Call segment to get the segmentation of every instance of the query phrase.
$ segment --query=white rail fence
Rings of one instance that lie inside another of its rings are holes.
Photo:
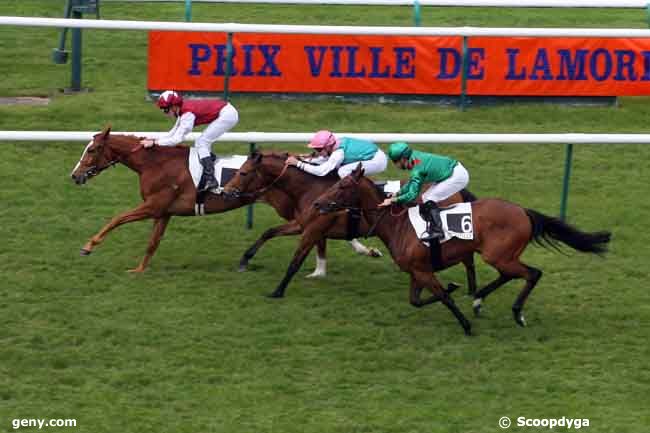
[[[650,134],[606,134],[572,133],[528,134],[505,134],[415,133],[349,133],[339,132],[340,136],[369,139],[377,143],[388,143],[399,141],[422,144],[570,144],[650,144]],[[87,142],[99,131],[0,131],[0,141],[78,141]],[[263,132],[243,132],[239,133],[226,133],[217,141],[226,142],[257,143],[307,143],[313,136],[313,132],[295,133]],[[126,134],[154,138],[164,135],[164,132],[120,132],[116,131],[111,134]],[[198,137],[200,133],[189,133],[185,141],[192,141]]]
[[[320,34],[371,35],[451,36],[502,36],[525,37],[593,37],[616,38],[650,38],[650,29],[614,29],[592,28],[575,29],[569,28],[498,28],[476,27],[408,27],[386,26],[335,26],[301,25],[248,24],[232,23],[213,23],[154,21],[107,20],[72,19],[28,17],[0,16],[0,25],[39,27],[82,28],[103,29],[184,31],[207,32],[244,33]]]
[[[565,144],[566,148],[563,179],[559,214],[562,219],[566,218],[573,149],[573,144],[650,144],[650,134],[599,134],[577,133],[542,134],[452,134],[402,133],[337,133],[341,136],[364,138],[380,143],[388,143],[396,141],[405,141],[412,144],[551,144]],[[245,132],[243,133],[227,133],[220,137],[218,141],[250,143],[251,152],[257,143],[306,143],[313,137],[312,133]],[[88,142],[96,132],[80,131],[0,131],[0,141],[79,141]],[[127,134],[155,138],[164,134],[160,132],[112,132],[116,134]],[[248,209],[247,227],[252,227],[252,208]],[[199,133],[191,133],[185,138],[189,141],[198,138]]]
[[[381,0],[322,0],[318,1],[310,0],[189,0],[194,3],[246,3],[271,4],[331,5],[390,6],[413,6],[417,4],[424,6],[469,7],[492,7],[535,8],[539,7],[566,8],[646,8],[649,3],[645,0],[527,0],[523,1],[507,0]],[[106,2],[137,2],[141,3],[148,2],[187,2],[188,0],[102,0]]]

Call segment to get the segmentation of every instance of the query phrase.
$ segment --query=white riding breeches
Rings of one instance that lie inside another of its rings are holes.
[[[467,186],[469,181],[469,174],[459,161],[453,171],[450,177],[439,183],[434,184],[422,194],[422,202],[430,201],[439,202],[448,198],[457,192],[458,192]]]
[[[342,178],[352,173],[358,165],[361,162],[364,172],[366,176],[382,172],[386,169],[388,160],[386,154],[379,148],[372,159],[347,164],[340,167],[337,172],[340,178]]]
[[[200,159],[210,156],[212,144],[222,135],[236,125],[239,119],[237,110],[230,104],[225,105],[219,113],[219,117],[210,123],[203,132],[196,140],[194,146],[197,150]]]

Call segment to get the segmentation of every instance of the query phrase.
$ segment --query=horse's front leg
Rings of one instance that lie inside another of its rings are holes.
[[[90,255],[95,247],[102,242],[110,231],[124,224],[154,217],[150,203],[145,202],[134,209],[123,213],[115,217],[107,224],[82,247],[80,254],[84,256]]]
[[[154,220],[154,225],[147,250],[145,255],[140,263],[136,268],[129,270],[129,272],[138,273],[143,272],[146,268],[150,260],[155,253],[159,245],[161,239],[164,234],[169,221],[172,215],[166,215],[162,217]]]
[[[273,298],[279,298],[284,296],[285,290],[292,278],[302,265],[307,256],[316,243],[325,238],[322,229],[310,230],[308,226],[303,233],[299,245],[289,266],[283,279],[274,292],[272,292],[269,296]]]
[[[445,290],[435,275],[425,271],[426,272],[414,272],[415,285],[428,287],[433,294],[431,297],[420,301],[419,307],[440,301],[453,313],[462,327],[466,335],[471,335],[471,324],[465,317],[455,304],[455,303],[449,294],[451,287]]]
[[[262,245],[267,241],[278,236],[284,236],[295,235],[301,233],[302,227],[295,219],[285,224],[267,229],[262,235],[252,246],[248,248],[240,260],[239,269],[240,272],[246,271],[249,262],[254,256]]]

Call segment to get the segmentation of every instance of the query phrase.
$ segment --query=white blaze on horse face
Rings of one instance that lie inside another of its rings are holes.
[[[87,152],[89,148],[93,143],[93,140],[91,140],[87,145],[84,150],[78,162],[75,166],[71,173],[71,175],[75,173],[75,172],[79,167]]]

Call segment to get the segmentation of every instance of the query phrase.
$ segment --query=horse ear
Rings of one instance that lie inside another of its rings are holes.
[[[251,156],[252,161],[257,164],[261,163],[262,157],[263,156],[262,153],[261,153],[256,150],[256,152],[255,150]]]
[[[102,131],[102,135],[104,139],[108,138],[109,135],[112,127],[111,124],[107,124],[109,125],[105,126],[104,130]]]
[[[357,166],[353,172],[352,173],[353,178],[357,181],[363,176],[365,170],[364,169],[360,161]]]

